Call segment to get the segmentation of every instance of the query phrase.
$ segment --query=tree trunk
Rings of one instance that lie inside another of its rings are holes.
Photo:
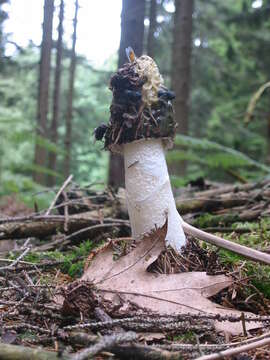
[[[41,54],[39,80],[38,98],[37,121],[36,138],[35,150],[34,165],[37,167],[46,167],[46,148],[40,144],[41,137],[47,139],[47,126],[48,104],[49,89],[50,69],[51,56],[52,38],[52,28],[54,8],[54,0],[45,0],[44,3],[43,36],[41,47]],[[34,181],[44,184],[45,182],[45,178],[44,173],[38,170],[34,170],[33,177]]]
[[[125,50],[129,46],[131,46],[135,52],[137,56],[141,56],[143,49],[144,25],[145,5],[145,0],[122,0],[121,28],[121,38],[120,43],[119,54],[118,67],[121,67],[127,60]],[[120,155],[110,153],[109,173],[109,177],[108,182],[111,187],[117,188],[124,185],[124,166],[123,157]]]
[[[268,114],[267,119],[267,147],[266,164],[268,164],[269,166],[270,162],[270,114]]]
[[[5,61],[5,48],[7,37],[5,33],[4,24],[5,20],[9,19],[8,18],[8,14],[5,9],[4,11],[4,6],[10,2],[7,0],[1,0],[0,3],[0,55],[1,53],[0,60],[0,72],[4,71],[3,70],[4,65]]]
[[[53,116],[51,124],[50,135],[50,141],[57,145],[58,139],[58,127],[59,109],[59,105],[61,74],[61,68],[62,56],[63,44],[62,40],[63,36],[63,30],[64,8],[64,0],[61,0],[60,6],[59,17],[58,33],[57,48],[56,63],[54,83],[53,107]],[[49,152],[49,169],[55,172],[56,168],[56,162],[57,156],[56,152]],[[48,175],[48,186],[52,186],[55,185],[55,177],[52,175]]]
[[[70,174],[71,152],[72,144],[72,127],[73,105],[74,82],[76,63],[76,54],[75,47],[76,49],[77,26],[77,21],[78,11],[79,7],[78,0],[75,0],[75,13],[73,22],[74,30],[73,29],[72,46],[71,58],[70,69],[69,81],[68,100],[67,108],[66,123],[65,148],[65,152],[64,171],[65,177],[68,177]]]
[[[143,51],[144,26],[145,6],[145,0],[122,0],[121,28],[121,36],[119,54],[118,67],[121,67],[127,60],[125,49],[129,46],[131,46],[137,56],[141,56]]]
[[[188,121],[189,113],[189,99],[191,80],[191,59],[192,37],[192,24],[193,0],[175,0],[174,30],[173,37],[172,69],[171,77],[172,79],[172,87],[176,96],[174,103],[176,117],[178,125],[178,133],[187,135],[189,127]],[[186,169],[186,164],[185,161],[179,169],[178,165],[178,172],[184,173]]]
[[[43,349],[39,347],[37,348],[33,348],[15,345],[1,343],[0,346],[0,360],[11,360],[9,359],[18,360],[58,360],[58,359],[65,360],[71,360],[72,358],[70,355],[66,354],[61,354],[61,356],[56,352],[44,350]]]
[[[155,39],[154,34],[156,29],[157,23],[156,17],[157,15],[157,4],[156,0],[151,0],[149,21],[149,26],[147,42],[147,53],[150,57],[154,57],[155,51]]]

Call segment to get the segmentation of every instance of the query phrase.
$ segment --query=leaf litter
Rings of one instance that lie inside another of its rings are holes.
[[[141,240],[134,250],[116,260],[113,258],[113,247],[111,243],[94,257],[90,265],[83,275],[82,280],[87,280],[94,284],[98,292],[102,293],[103,300],[114,302],[116,298],[120,296],[124,306],[128,303],[136,304],[139,307],[161,315],[170,315],[190,313],[196,313],[230,315],[241,315],[236,310],[228,309],[209,300],[209,298],[217,294],[222,290],[229,287],[233,282],[232,278],[224,274],[218,275],[209,275],[205,272],[201,271],[194,271],[165,274],[153,272],[155,263],[159,258],[160,254],[165,252],[165,238],[167,227],[167,222],[161,229],[157,229]],[[234,335],[242,332],[242,323],[236,323],[232,324],[225,322],[216,322],[216,328],[220,331],[229,331]],[[251,324],[248,328],[258,327],[260,324]],[[152,272],[148,271],[152,268]]]
[[[244,316],[244,323],[247,333],[247,341],[254,341],[250,334],[259,334],[266,330],[269,325],[269,302],[255,287],[247,298],[246,289],[251,286],[250,277],[242,271],[241,266],[224,265],[218,253],[208,246],[204,247],[194,239],[190,238],[187,248],[179,255],[171,249],[165,249],[163,240],[165,228],[157,230],[137,245],[131,238],[110,239],[90,254],[83,279],[74,281],[59,270],[59,266],[48,263],[34,265],[18,262],[15,268],[0,274],[1,288],[1,298],[0,309],[2,342],[33,347],[42,346],[53,351],[63,347],[71,353],[89,345],[90,340],[95,344],[104,335],[114,336],[117,332],[133,330],[139,335],[135,347],[127,340],[121,351],[140,351],[147,355],[150,349],[161,358],[167,358],[160,351],[165,349],[172,354],[177,350],[183,359],[190,359],[200,355],[199,347],[206,353],[217,351],[233,346],[231,340],[237,344],[243,337],[243,323],[242,312],[248,310],[259,315],[250,319],[247,311]],[[256,359],[269,359],[267,349],[256,350]],[[257,320],[264,325],[263,329],[249,331],[249,326],[256,327]],[[229,329],[218,330],[217,323],[224,325],[225,321],[229,324]],[[192,301],[185,303],[184,294],[191,294]],[[104,260],[112,266],[106,270],[102,268]],[[61,295],[62,303],[56,303],[56,293]],[[231,330],[237,327],[240,332],[234,337]],[[117,351],[121,346],[116,344],[114,354],[121,357]],[[105,353],[101,353],[100,358],[109,357]],[[120,291],[114,288],[120,282]],[[104,239],[99,232],[98,239]],[[193,276],[189,279],[190,272],[194,272]],[[111,237],[118,236],[116,231]],[[88,280],[85,274],[90,274]]]

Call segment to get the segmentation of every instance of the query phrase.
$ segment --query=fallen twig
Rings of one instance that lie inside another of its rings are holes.
[[[185,232],[186,233],[200,239],[205,241],[218,247],[224,248],[238,254],[257,262],[265,264],[270,265],[270,255],[248,247],[244,246],[222,238],[212,234],[207,233],[194,227],[183,221],[182,225]]]
[[[5,223],[0,224],[0,239],[17,239],[31,237],[43,238],[49,235],[57,234],[64,231],[65,222],[68,226],[68,233],[84,229],[88,226],[100,225],[100,217],[98,211],[92,211],[81,214],[69,216],[67,221],[67,217],[60,215],[43,215],[27,217],[20,221],[13,221],[9,220]],[[104,224],[116,224],[129,226],[129,220],[110,218],[112,208],[107,210],[103,210],[104,216]]]
[[[12,330],[23,329],[34,330],[40,333],[44,333],[49,334],[51,333],[51,331],[46,329],[43,327],[43,328],[33,325],[25,323],[20,323],[18,324],[10,325],[6,325],[2,326],[2,329],[5,330]],[[0,358],[1,360],[1,356]]]
[[[218,314],[190,314],[186,313],[188,314],[184,314],[173,316],[162,316],[153,314],[149,315],[145,314],[140,316],[126,317],[118,319],[114,319],[110,321],[100,322],[94,322],[80,323],[78,324],[65,326],[63,329],[65,330],[86,329],[102,329],[111,328],[117,326],[128,326],[129,323],[136,324],[139,326],[143,326],[143,324],[148,324],[154,327],[161,329],[163,324],[178,323],[178,327],[180,322],[189,321],[191,322],[197,320],[207,320],[224,321],[237,322],[241,321],[241,316],[230,315],[222,316]],[[270,323],[270,316],[255,316],[247,316],[245,319],[246,322],[262,322],[268,324]]]
[[[119,359],[138,360],[182,360],[183,358],[181,352],[171,352],[151,346],[136,344],[129,344],[127,345],[117,345],[109,349],[109,351],[116,355]],[[194,351],[194,344],[193,349]]]
[[[6,266],[0,267],[0,271],[13,269],[14,267],[15,266],[24,258],[29,251],[30,251],[31,247],[27,247],[20,256],[16,259],[10,264]]]
[[[34,288],[33,289],[37,288],[38,289],[42,288],[45,289],[50,288],[54,288],[57,286],[55,285],[37,285],[33,284],[35,285],[26,285],[30,288]],[[4,287],[0,288],[0,292],[12,290],[14,290],[18,289],[18,286],[11,286],[7,287]]]
[[[235,355],[257,348],[265,346],[269,344],[270,344],[270,338],[267,338],[262,340],[256,341],[250,344],[246,344],[242,346],[235,348],[225,350],[218,353],[211,354],[209,355],[205,355],[198,358],[195,360],[216,360]]]
[[[205,232],[216,233],[233,233],[242,234],[255,232],[259,230],[258,228],[241,227],[237,228],[229,227],[208,227],[203,229]],[[267,231],[270,231],[270,227],[267,227],[263,230]]]
[[[133,341],[137,339],[138,335],[133,332],[128,332],[124,333],[120,333],[106,336],[102,337],[98,343],[88,348],[83,350],[80,352],[75,354],[72,358],[72,360],[82,360],[87,359],[96,355],[102,351],[107,349],[115,345],[120,344],[124,342],[128,342]]]
[[[200,347],[203,351],[204,349],[209,350],[214,350],[218,351],[229,348],[236,347],[239,345],[248,344],[250,344],[255,342],[266,338],[270,338],[270,332],[267,332],[257,337],[253,337],[236,342],[217,344],[200,344]],[[157,344],[156,346],[160,348],[165,349],[169,351],[194,351],[194,344],[193,344],[171,343],[173,344],[167,344],[161,345]]]
[[[57,200],[60,195],[63,191],[68,185],[71,181],[73,177],[73,175],[70,175],[65,181],[57,193],[51,204],[45,214],[45,215],[49,215]]]
[[[63,354],[62,353],[60,358],[58,352],[54,352],[43,350],[38,348],[34,349],[33,348],[14,345],[0,343],[0,360],[8,360],[12,359],[15,360],[30,360],[28,359],[35,360],[60,360],[58,359],[65,360],[70,360],[72,359],[70,355]]]
[[[69,215],[68,206],[66,205],[64,205],[64,214],[65,218],[64,227],[64,231],[67,232],[68,230],[68,221]],[[63,191],[63,196],[65,200],[66,202],[68,198],[67,197],[66,192]]]
[[[104,228],[109,227],[125,226],[129,226],[127,221],[127,223],[119,222],[121,223],[115,222],[114,223],[106,224],[99,224],[87,227],[79,230],[65,237],[63,237],[63,240],[67,240],[71,239],[71,238],[81,234],[88,231]]]

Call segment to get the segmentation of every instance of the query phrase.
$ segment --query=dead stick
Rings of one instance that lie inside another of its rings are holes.
[[[46,212],[46,215],[49,215],[57,200],[60,195],[70,182],[72,180],[73,176],[74,175],[70,175],[63,184],[57,193],[53,201],[50,206]]]
[[[49,330],[33,325],[25,323],[18,323],[20,324],[7,325],[3,325],[2,328],[4,330],[13,330],[26,329],[36,331],[42,333],[49,334],[52,332]],[[20,301],[25,299],[23,297],[14,307],[12,310],[23,302]],[[5,315],[8,313],[6,312],[7,313],[2,313]]]
[[[78,345],[87,346],[92,345],[90,344],[94,344],[101,338],[97,335],[91,335],[84,332],[73,332],[68,334],[60,331],[61,332],[57,333],[57,338],[63,340],[61,341],[67,342],[70,344],[78,346]]]
[[[270,339],[270,332],[267,332],[257,337],[254,337],[239,341],[235,342],[218,344],[200,344],[201,349],[205,349],[211,351],[215,350],[216,351],[221,350],[225,350],[229,348],[234,348],[240,345],[249,344],[253,343],[266,338]],[[159,348],[164,349],[170,351],[193,351],[194,349],[194,344],[193,344],[171,343],[173,344],[157,344],[156,346]]]
[[[65,218],[64,227],[64,231],[67,232],[68,230],[68,222],[69,216],[68,205],[66,205],[68,204],[64,205],[64,214]],[[67,192],[63,191],[63,196],[66,202],[68,202],[68,198],[66,193]]]
[[[243,256],[254,261],[269,265],[270,265],[270,255],[254,249],[238,244],[209,233],[205,232],[194,227],[183,221],[182,225],[185,233],[193,236],[205,241],[218,247],[226,249]]]
[[[13,269],[20,261],[21,260],[25,257],[30,250],[32,248],[28,247],[27,247],[20,256],[16,259],[10,264],[6,266],[0,267],[0,271],[2,271],[8,269]]]
[[[182,352],[171,352],[151,346],[143,345],[135,343],[137,344],[117,345],[108,349],[110,353],[111,351],[115,355],[120,359],[139,360],[179,360],[183,359]],[[194,351],[194,344],[193,349]]]
[[[233,233],[242,234],[254,232],[260,230],[257,228],[253,229],[255,228],[242,227],[238,228],[228,227],[208,227],[203,229],[205,232],[216,233]],[[270,231],[270,227],[266,227],[265,229],[264,227],[264,231]]]
[[[235,348],[222,351],[218,353],[216,353],[209,355],[202,356],[196,359],[197,360],[214,360],[223,359],[227,357],[235,355],[254,349],[265,346],[269,344],[270,344],[270,337],[266,339],[260,340],[252,343]]]
[[[105,336],[102,337],[98,343],[75,354],[72,358],[72,360],[82,360],[86,359],[91,358],[96,355],[102,351],[107,349],[113,346],[124,342],[128,342],[136,340],[137,336],[134,332],[128,332],[124,333],[121,333]]]
[[[245,315],[243,311],[241,314],[241,319],[243,331],[243,336],[246,337],[248,336],[246,328]]]
[[[115,222],[115,223],[105,224],[99,224],[87,227],[79,230],[65,237],[63,237],[63,240],[68,240],[75,236],[79,235],[83,233],[91,230],[103,228],[110,227],[128,226],[130,225],[120,222],[121,223]]]
[[[0,225],[0,241],[6,239],[17,239],[29,237],[38,237],[45,238],[46,236],[55,234],[64,231],[65,216],[48,216],[37,221],[34,218],[32,222],[21,222],[17,223],[15,222],[7,224]],[[68,223],[68,232],[71,233],[80,229],[85,229],[86,226],[92,226],[98,224],[100,229],[102,227],[98,218],[96,212],[88,212],[79,216],[75,215],[69,216]],[[129,226],[129,221],[120,219],[114,219],[107,217],[104,220],[104,224],[112,224],[114,227],[117,222],[117,226]]]
[[[43,350],[39,348],[33,349],[33,348],[14,345],[0,343],[0,360],[30,360],[28,359],[35,360],[70,360],[71,356],[63,354],[59,358],[59,353],[50,351]]]

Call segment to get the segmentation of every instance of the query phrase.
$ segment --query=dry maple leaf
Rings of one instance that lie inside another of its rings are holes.
[[[155,274],[147,271],[148,267],[156,260],[161,251],[165,250],[165,243],[164,241],[167,228],[167,222],[163,227],[144,237],[134,250],[126,255],[121,257],[117,260],[114,259],[112,244],[108,245],[94,257],[90,265],[83,275],[82,280],[87,280],[93,282],[98,290],[102,293],[105,300],[116,301],[121,297],[122,301],[127,303],[132,302],[140,307],[162,315],[167,315],[193,313],[206,313],[225,315],[240,315],[240,312],[231,309],[227,309],[210,301],[208,298],[216,294],[223,289],[231,285],[233,280],[229,277],[224,275],[209,276],[204,272],[188,272],[177,274]],[[219,330],[225,330],[235,334],[242,331],[242,326],[240,323],[216,322],[216,328]],[[257,327],[258,324],[251,323],[252,328]]]

